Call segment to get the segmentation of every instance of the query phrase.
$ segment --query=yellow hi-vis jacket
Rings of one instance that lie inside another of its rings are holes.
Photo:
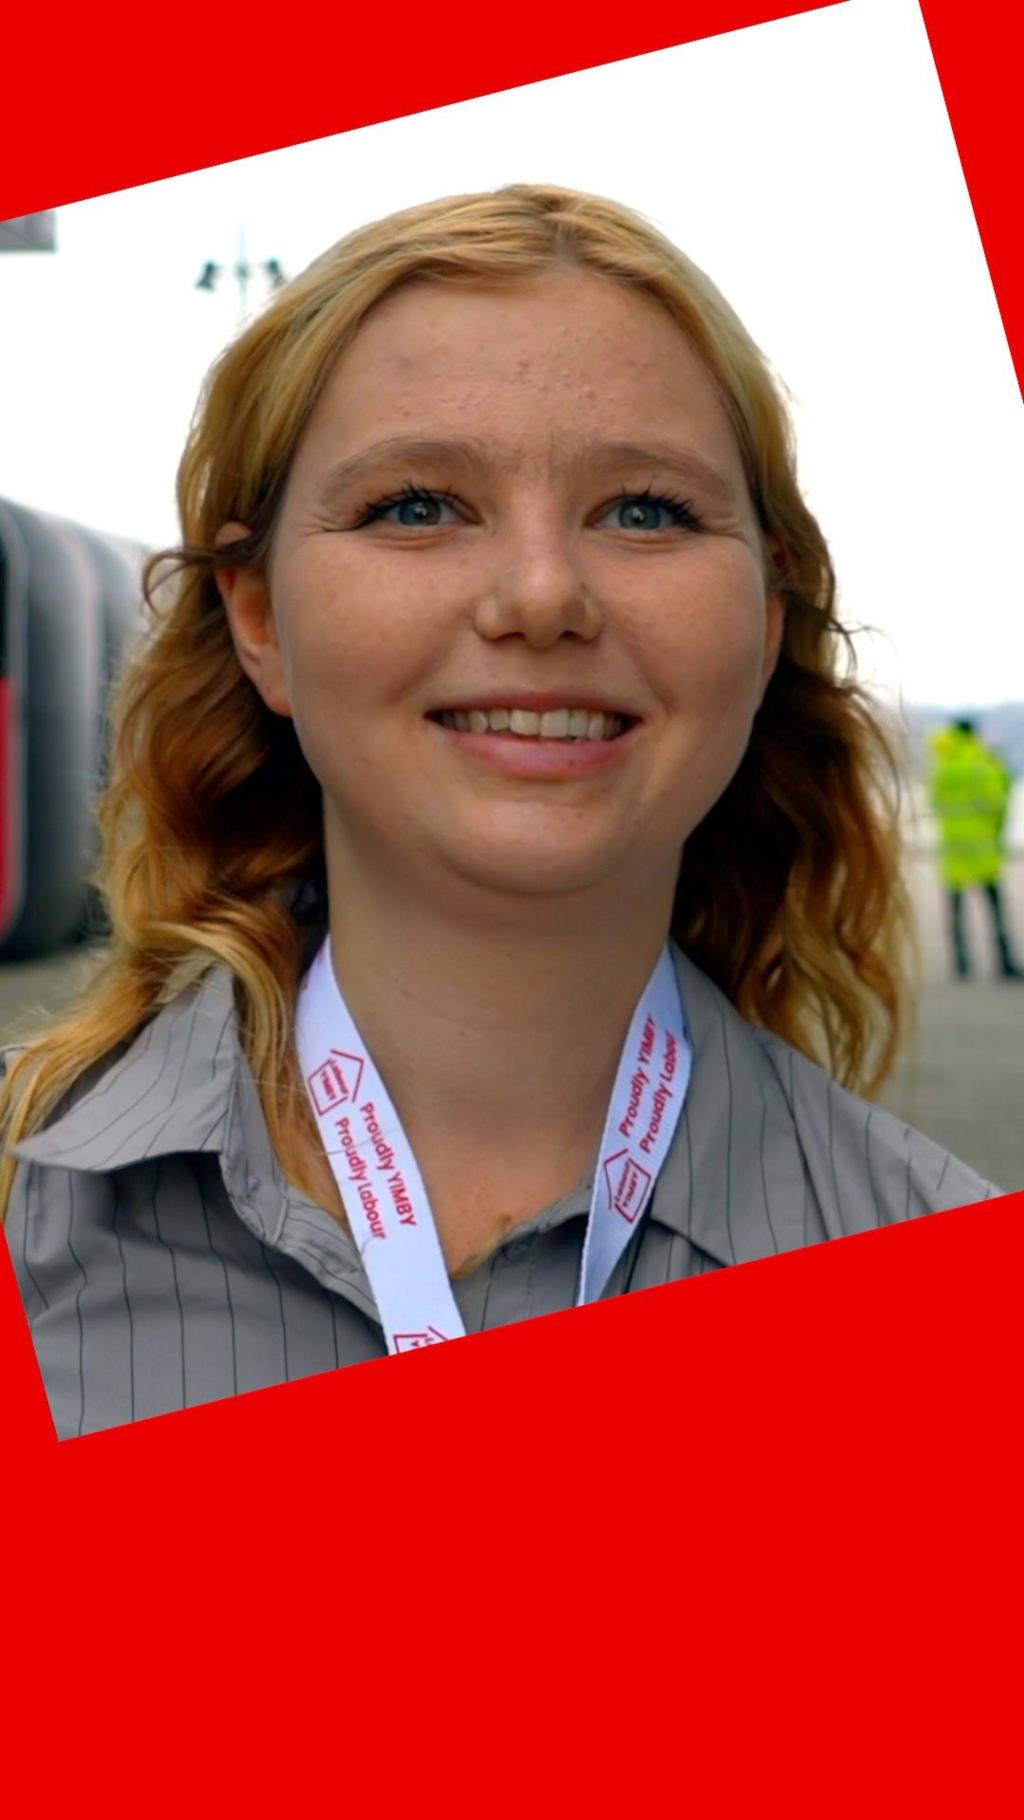
[[[1013,782],[1006,765],[975,736],[953,727],[932,736],[931,804],[939,826],[939,851],[942,876],[947,887],[955,890],[999,881],[1004,861],[1003,836]]]

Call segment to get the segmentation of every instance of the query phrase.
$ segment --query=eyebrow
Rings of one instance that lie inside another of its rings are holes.
[[[483,443],[469,439],[390,438],[371,445],[354,456],[335,462],[326,474],[318,491],[318,501],[322,506],[328,505],[383,466],[438,461],[456,462],[463,466],[486,461],[486,451]]]
[[[487,445],[478,439],[454,438],[387,438],[331,465],[318,490],[319,505],[328,506],[384,466],[440,462],[462,466],[489,465],[491,458]],[[587,461],[603,467],[655,467],[675,472],[684,482],[695,485],[724,502],[735,502],[736,487],[718,466],[693,449],[656,440],[640,444],[615,440],[589,445],[567,445],[564,458],[566,466],[578,466]]]
[[[657,467],[673,471],[686,481],[691,481],[725,502],[735,500],[735,487],[723,470],[695,450],[656,440],[646,443],[612,442],[599,445],[595,453],[610,464],[615,462],[628,467]]]

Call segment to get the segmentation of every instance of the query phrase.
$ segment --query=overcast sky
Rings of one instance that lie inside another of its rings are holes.
[[[804,491],[832,543],[846,621],[879,628],[859,645],[867,677],[910,702],[980,706],[1024,697],[1024,617],[1017,557],[1024,462],[1021,400],[916,0],[848,0],[847,4],[100,198],[57,212],[58,253],[0,255],[0,495],[135,539],[160,544],[174,539],[173,474],[203,372],[237,324],[239,295],[230,278],[213,295],[194,288],[204,261],[233,265],[241,233],[252,264],[274,256],[291,274],[358,223],[431,197],[513,181],[551,181],[607,194],[640,209],[707,270],[740,314],[792,394]],[[423,21],[434,56],[445,31],[443,12]]]

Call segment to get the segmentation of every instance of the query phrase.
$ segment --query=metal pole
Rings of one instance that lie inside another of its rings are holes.
[[[247,315],[248,283],[251,274],[246,255],[246,242],[244,225],[240,223],[238,231],[238,260],[236,266],[236,276],[238,284],[239,305],[238,326],[244,325]]]

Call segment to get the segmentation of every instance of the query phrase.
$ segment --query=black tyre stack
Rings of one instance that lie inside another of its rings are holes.
[[[9,888],[0,931],[0,960],[45,955],[76,940],[103,935],[106,927],[101,905],[87,878],[97,858],[96,798],[107,777],[106,711],[110,686],[132,639],[143,629],[140,574],[144,550],[9,502],[0,502],[0,621],[2,625],[6,699],[6,761],[2,768],[4,799],[0,806]]]

